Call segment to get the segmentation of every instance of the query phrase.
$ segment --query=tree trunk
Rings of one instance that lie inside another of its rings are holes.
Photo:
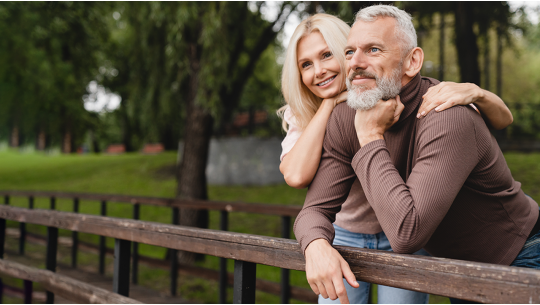
[[[438,79],[441,81],[445,80],[444,79],[444,70],[445,50],[445,26],[446,28],[445,19],[445,15],[444,13],[440,13],[440,31],[439,52],[439,72]]]
[[[132,143],[132,128],[129,116],[127,107],[127,103],[123,101],[120,109],[122,120],[122,128],[123,126],[122,135],[122,142],[124,145],[126,151],[129,152],[135,151],[134,150]]]
[[[71,153],[72,149],[72,138],[71,132],[69,128],[66,128],[65,132],[64,133],[62,145],[62,151],[64,154],[68,154]]]
[[[45,130],[40,129],[39,134],[38,132],[37,146],[37,150],[42,151],[44,151],[46,146],[46,135],[44,131]]]
[[[476,35],[473,28],[474,18],[471,3],[461,1],[456,3],[455,12],[455,22],[456,44],[460,72],[461,82],[467,82],[476,84],[480,87],[480,72],[478,58],[479,53]]]
[[[503,51],[502,42],[502,31],[500,27],[501,26],[497,27],[497,48],[496,69],[496,94],[500,97],[502,98],[502,55]]]
[[[207,110],[195,103],[199,85],[199,80],[201,48],[196,43],[192,43],[189,49],[190,70],[188,94],[187,99],[187,112],[185,128],[184,147],[182,158],[178,174],[177,198],[186,199],[200,199],[204,200],[208,199],[207,193],[206,176],[205,172],[207,163],[210,140],[213,129],[213,118]],[[208,211],[188,209],[180,209],[180,225],[191,226],[204,228],[208,228]],[[192,263],[195,259],[195,254],[182,251],[179,254],[179,259],[184,263]]]
[[[10,146],[13,147],[19,147],[19,130],[17,126],[13,126],[11,133],[10,142]]]
[[[486,90],[490,90],[490,46],[489,33],[488,31],[485,35],[484,40],[484,89]]]

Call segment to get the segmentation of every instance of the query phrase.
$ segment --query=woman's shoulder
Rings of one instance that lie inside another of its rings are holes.
[[[292,111],[290,106],[286,108],[286,109],[284,112],[284,119],[287,123],[289,126],[289,130],[291,127],[291,125],[296,126],[298,126],[296,117],[295,116]]]

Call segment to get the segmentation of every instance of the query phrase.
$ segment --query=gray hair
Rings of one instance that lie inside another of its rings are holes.
[[[397,7],[389,5],[376,5],[367,7],[361,10],[356,14],[355,23],[358,21],[368,22],[372,22],[381,17],[393,17],[396,21],[395,34],[402,42],[403,49],[402,50],[403,56],[408,52],[417,46],[417,38],[416,31],[412,22],[412,16],[405,11],[397,8]]]

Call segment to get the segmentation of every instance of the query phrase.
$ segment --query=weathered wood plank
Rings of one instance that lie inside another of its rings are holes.
[[[336,246],[348,262],[359,280],[480,302],[499,303],[540,303],[540,271],[529,269],[447,259],[398,254],[382,251]],[[117,238],[180,250],[184,250],[216,256],[296,270],[304,270],[305,266],[304,258],[296,241],[238,233],[169,225],[125,219],[108,218],[97,216],[45,210],[31,210],[0,205],[0,218],[38,224]]]
[[[138,203],[140,204],[184,208],[201,209],[242,212],[275,215],[296,217],[301,210],[301,206],[272,205],[264,204],[233,202],[210,201],[202,200],[194,200],[167,198],[138,196],[107,194],[75,193],[66,192],[42,191],[5,191],[0,191],[0,196],[31,196],[38,197],[75,198],[90,200],[117,202],[121,202],[134,204]]]
[[[195,266],[186,265],[179,263],[178,268],[180,275],[190,275],[209,280],[218,281],[219,277],[219,271]],[[317,303],[317,296],[309,289],[294,286],[290,286],[290,297],[308,303]],[[270,281],[258,278],[256,281],[256,288],[261,291],[277,295],[280,295],[281,289],[280,283]],[[139,261],[149,265],[153,267],[157,267],[166,270],[170,269],[170,262],[162,259],[158,259],[145,256],[139,254]],[[79,246],[81,250],[93,251],[94,253],[98,253],[99,249],[99,245],[79,240]],[[29,241],[45,244],[45,236],[37,234],[31,233],[28,236]],[[7,234],[11,237],[17,238],[19,233],[18,229],[8,230]],[[233,273],[227,273],[227,284],[232,287],[233,283]],[[72,246],[71,239],[59,240],[65,246]],[[114,248],[106,248],[106,254],[113,256],[114,252]]]
[[[104,304],[116,303],[121,304],[140,304],[140,302],[111,292],[76,280],[68,277],[51,272],[51,271],[28,267],[21,264],[0,259],[0,273],[16,278],[28,280],[42,284],[45,289],[75,302],[81,303]]]

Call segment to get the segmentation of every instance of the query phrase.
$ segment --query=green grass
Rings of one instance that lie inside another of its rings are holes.
[[[0,190],[51,190],[75,192],[107,193],[167,197],[174,197],[176,182],[171,170],[176,161],[176,154],[168,152],[158,155],[127,154],[121,155],[73,155],[49,156],[42,154],[21,154],[9,151],[0,153]],[[210,200],[231,201],[272,204],[302,205],[307,190],[297,190],[284,185],[266,186],[208,186]],[[515,179],[522,182],[522,189],[540,203],[540,153],[506,153],[505,157]],[[230,213],[229,226],[231,231],[270,236],[280,236],[280,218],[275,216],[241,213]],[[179,293],[186,298],[206,303],[217,302],[217,283],[194,278],[179,278]],[[140,282],[163,292],[168,290],[168,271],[147,267],[141,264],[140,271]],[[141,206],[141,220],[170,223],[171,219],[170,209],[162,207]],[[117,217],[130,217],[132,213],[132,205],[123,203],[109,203],[107,207],[108,216]],[[279,282],[280,272],[278,268],[258,264],[257,277]],[[140,245],[140,254],[162,259],[165,255],[165,249],[146,245]],[[93,201],[81,201],[80,213],[99,214],[100,203]],[[309,288],[303,272],[292,271],[290,284]],[[257,303],[279,303],[279,297],[257,291]],[[93,254],[80,254],[81,265],[97,265],[97,256]],[[59,199],[57,203],[57,210],[72,211],[72,201]],[[206,267],[218,269],[218,258],[207,256],[206,260],[199,264]],[[210,212],[210,228],[218,230],[219,220],[219,212]],[[13,197],[10,203],[15,206],[28,207],[27,198]],[[35,208],[49,208],[48,198],[36,198]],[[89,234],[80,234],[81,239],[97,243],[99,237]],[[42,226],[28,225],[29,230],[44,234],[46,229]],[[430,303],[448,303],[447,298],[431,296]],[[69,260],[69,249],[60,249],[60,260]],[[229,260],[228,271],[233,272],[233,261]],[[69,236],[70,231],[60,230],[60,235]],[[108,238],[108,247],[113,247],[113,240]],[[9,226],[15,227],[18,223],[8,222]],[[228,296],[232,297],[232,289]]]

